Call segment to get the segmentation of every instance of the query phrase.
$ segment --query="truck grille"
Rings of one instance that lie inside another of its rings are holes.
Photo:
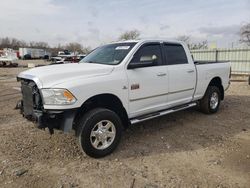
[[[23,108],[23,115],[26,117],[32,117],[34,113],[34,110],[41,110],[42,108],[42,102],[40,94],[38,89],[36,85],[33,81],[27,80],[22,80],[21,83],[22,100]]]

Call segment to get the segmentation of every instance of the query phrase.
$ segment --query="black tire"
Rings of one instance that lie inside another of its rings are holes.
[[[208,86],[208,87],[204,96],[200,101],[200,108],[201,112],[208,114],[212,114],[217,112],[219,108],[221,100],[221,93],[218,87],[214,86]],[[212,98],[212,96],[215,92],[216,93],[218,97],[218,101],[217,105],[214,105],[214,107],[211,103],[210,105],[210,102]]]
[[[91,110],[84,115],[80,120],[77,126],[77,135],[80,147],[88,156],[96,158],[100,158],[105,156],[111,153],[115,150],[119,143],[120,139],[122,135],[123,128],[121,120],[118,115],[114,112],[108,109],[102,108],[98,108]],[[92,145],[91,140],[91,133],[98,123],[102,121],[106,121],[106,120],[111,122],[115,127],[115,135],[111,145],[104,149],[97,149]]]

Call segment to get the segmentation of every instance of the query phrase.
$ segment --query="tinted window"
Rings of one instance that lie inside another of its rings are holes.
[[[149,44],[142,47],[137,51],[132,60],[131,63],[150,62],[155,62],[155,66],[156,65],[162,64],[162,60],[160,44]]]
[[[188,62],[185,51],[184,50],[182,46],[181,45],[171,44],[166,44],[164,45],[164,49],[166,56],[166,60],[168,65],[181,64],[187,64]]]

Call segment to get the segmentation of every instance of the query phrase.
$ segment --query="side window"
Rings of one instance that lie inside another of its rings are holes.
[[[141,63],[152,62],[154,66],[155,65],[159,65],[163,63],[162,62],[161,49],[160,44],[148,44],[148,45],[141,47],[135,54],[133,58],[130,63],[132,64],[135,63]]]
[[[189,63],[188,62],[186,54],[184,49],[181,45],[175,44],[165,44],[164,46],[164,50],[166,57],[166,61],[168,65],[185,64]]]

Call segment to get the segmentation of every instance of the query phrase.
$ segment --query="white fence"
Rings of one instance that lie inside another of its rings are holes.
[[[230,61],[231,63],[232,73],[237,74],[250,74],[250,48],[232,48],[230,49],[213,49],[195,50],[191,50],[191,52],[193,56],[195,61]]]

